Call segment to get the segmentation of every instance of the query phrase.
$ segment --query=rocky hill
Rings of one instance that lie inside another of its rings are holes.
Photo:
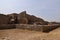
[[[16,13],[14,13],[6,15],[0,14],[0,23],[3,24],[35,24],[46,25],[49,23],[45,21],[41,18],[35,17],[37,16],[27,14],[27,13],[28,12],[24,11],[18,14]],[[5,20],[5,21],[4,22],[4,20]]]

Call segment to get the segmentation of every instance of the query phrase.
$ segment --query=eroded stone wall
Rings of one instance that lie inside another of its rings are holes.
[[[28,30],[32,30],[44,32],[48,32],[59,27],[60,27],[59,23],[58,25],[35,25],[23,24],[18,24],[17,23],[16,28],[21,29],[22,29],[26,30],[24,29]]]

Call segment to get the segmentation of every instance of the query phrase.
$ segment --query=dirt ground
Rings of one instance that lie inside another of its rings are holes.
[[[4,30],[0,30],[0,40],[60,40],[60,28],[58,28],[48,33],[44,33],[39,31],[31,31],[18,29],[12,29]]]

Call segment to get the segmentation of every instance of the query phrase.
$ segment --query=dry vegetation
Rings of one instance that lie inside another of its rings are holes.
[[[18,29],[12,29],[4,30],[0,30],[0,40],[60,40],[60,28],[58,28],[48,33],[45,33],[37,31],[31,31]]]

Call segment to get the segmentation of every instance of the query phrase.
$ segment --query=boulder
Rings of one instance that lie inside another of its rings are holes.
[[[18,23],[21,24],[28,24],[28,19],[26,18],[20,18],[19,20],[18,18]]]
[[[19,24],[28,24],[28,19],[26,17],[26,11],[22,11],[24,12],[19,13],[18,18],[17,17]]]

